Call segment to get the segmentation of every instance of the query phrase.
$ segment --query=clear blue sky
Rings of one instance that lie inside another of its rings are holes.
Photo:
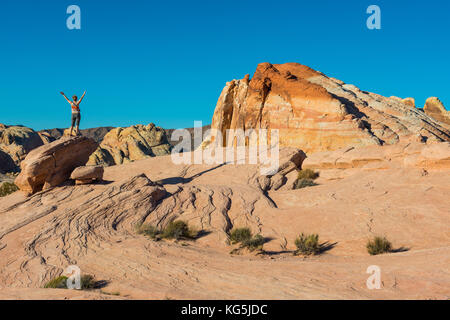
[[[450,1],[444,0],[369,0],[278,1],[250,0],[206,1],[70,0],[1,0],[0,8],[0,123],[25,125],[37,129],[69,126],[70,109],[58,91],[64,91],[67,95],[80,94],[86,89],[87,94],[82,106],[82,128],[101,126],[126,126],[153,122],[167,128],[192,127],[194,119],[210,123],[216,102],[226,82],[253,73],[258,63],[299,62],[361,88],[387,96],[414,97],[418,105],[423,105],[428,96],[438,96],[448,108],[450,104]],[[382,30],[366,29],[366,8],[372,4],[380,5],[382,15]],[[68,30],[66,26],[66,9],[72,3],[81,7],[82,30]]]

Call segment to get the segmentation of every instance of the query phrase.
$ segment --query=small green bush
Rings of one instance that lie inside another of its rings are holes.
[[[239,252],[240,249],[247,248],[249,251],[262,250],[263,246],[265,242],[265,238],[258,234],[252,237],[252,231],[248,228],[236,228],[231,231],[230,236],[230,240],[231,244],[241,243],[239,248],[233,250],[232,253]]]
[[[4,182],[0,184],[0,197],[3,197],[15,192],[19,190],[19,188],[13,183],[8,182]]]
[[[173,221],[168,224],[168,225],[161,234],[161,237],[167,239],[177,239],[175,240],[184,239],[195,239],[197,232],[194,231],[189,228],[187,223],[183,221],[179,220],[177,221]]]
[[[50,288],[63,289],[67,289],[67,285],[66,282],[68,278],[69,277],[64,276],[60,276],[58,277],[53,279],[48,282],[44,285],[44,288]]]
[[[259,235],[256,235],[250,239],[246,240],[243,243],[242,241],[242,246],[250,250],[248,251],[262,250],[263,246],[265,242],[265,238],[262,236],[258,234]]]
[[[315,234],[306,235],[302,233],[295,241],[295,246],[296,244],[297,249],[295,252],[295,254],[311,255],[315,255],[320,253],[319,235]]]
[[[314,170],[309,169],[306,169],[298,171],[298,175],[297,178],[298,180],[305,179],[314,180],[318,178],[319,177],[319,173],[312,171]]]
[[[51,280],[44,285],[44,288],[52,288],[63,289],[67,289],[67,281],[68,277],[64,276],[60,276]],[[81,280],[80,278],[81,285],[81,289],[83,290],[87,290],[95,288],[96,281],[94,277],[91,275],[81,275]]]
[[[312,171],[314,170],[308,169],[304,169],[306,170],[302,170],[298,171],[297,179],[294,183],[294,189],[299,189],[307,187],[319,185],[313,181],[319,177],[319,173]]]
[[[373,238],[374,239],[368,241],[366,247],[370,255],[376,255],[391,252],[392,250],[392,246],[391,242],[386,239],[386,237],[381,237],[377,236]]]
[[[143,234],[153,239],[157,238],[158,234],[159,236],[161,232],[155,227],[151,225],[147,224],[141,224],[137,226],[137,233],[139,234]]]
[[[316,186],[318,185],[313,180],[309,179],[297,179],[294,184],[294,189],[299,189],[307,187]]]
[[[96,282],[95,278],[91,275],[87,275],[87,274],[81,276],[81,289],[84,290],[89,290],[95,288]]]
[[[230,240],[232,244],[238,243],[242,243],[246,241],[248,241],[252,238],[252,234],[249,228],[235,228],[237,229],[233,229],[230,234]]]
[[[137,234],[143,234],[151,238],[156,240],[165,239],[173,239],[177,240],[184,239],[188,240],[197,238],[198,232],[194,230],[189,228],[188,224],[183,221],[179,220],[177,221],[173,221],[168,224],[164,230],[160,230],[154,226],[147,224],[141,224],[136,227]]]

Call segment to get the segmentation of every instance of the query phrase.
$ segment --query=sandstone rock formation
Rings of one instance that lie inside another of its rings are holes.
[[[0,124],[0,173],[13,172],[18,171],[20,163],[25,157],[28,152],[50,141],[45,135],[41,135],[33,130],[29,128],[21,126],[7,126],[3,124]]]
[[[406,98],[402,100],[403,103],[411,107],[415,108],[415,99],[413,98],[408,97],[410,98]]]
[[[31,194],[54,187],[67,180],[74,169],[87,163],[90,154],[98,147],[94,140],[81,136],[79,137],[65,137],[35,149],[31,151],[21,163],[21,174],[16,178],[15,183],[21,190]]]
[[[74,180],[76,184],[88,184],[93,182],[94,181],[101,181],[103,177],[104,169],[102,166],[83,166],[81,167],[77,167],[71,174],[70,178]]]
[[[313,152],[335,150],[346,147],[395,144],[418,134],[431,141],[450,141],[450,131],[439,122],[432,119],[419,110],[412,107],[412,99],[404,100],[389,98],[360,90],[356,87],[325,75],[308,67],[295,63],[277,64],[261,63],[257,68],[252,78],[247,75],[244,79],[228,82],[220,95],[212,120],[212,128],[220,131],[225,136],[226,129],[258,129],[262,128],[279,130],[280,146],[286,146],[300,148],[308,154]],[[202,143],[202,147],[209,146],[215,137],[211,137]],[[226,137],[223,144],[227,144]]]
[[[440,143],[426,144],[418,142],[413,142],[409,143],[400,143],[383,147],[377,146],[343,148],[338,150],[313,153],[306,158],[302,164],[302,169],[370,169],[368,170],[395,168],[399,169],[410,168],[429,170],[450,170],[450,143],[444,142]]]
[[[445,127],[450,130],[450,111],[447,111],[442,103],[438,98],[434,97],[431,97],[426,100],[426,103],[423,109],[425,113],[434,119],[439,121],[444,124]]]
[[[113,129],[106,134],[97,150],[91,156],[88,163],[90,165],[113,165],[125,163],[146,158],[168,154],[171,150],[171,146],[168,141],[165,131],[152,123],[148,125],[136,125],[126,128],[117,128]]]
[[[224,163],[220,165],[174,165],[169,155],[105,168],[104,178],[111,184],[66,185],[35,194],[25,199],[19,192],[0,199],[0,297],[22,297],[53,298],[56,294],[50,289],[41,289],[46,282],[64,272],[68,265],[76,264],[84,273],[94,275],[96,279],[108,281],[104,292],[119,292],[123,299],[313,299],[448,299],[450,280],[449,263],[450,253],[448,232],[450,199],[449,169],[428,169],[426,174],[420,167],[397,167],[401,160],[386,161],[388,167],[371,170],[351,169],[321,169],[317,186],[296,190],[266,188],[253,183],[261,178],[258,165]],[[154,241],[136,232],[136,226],[144,222],[163,229],[172,219],[184,220],[192,227],[203,232],[196,241]],[[265,237],[264,254],[230,255],[229,230],[236,227],[247,227]],[[321,243],[328,249],[319,256],[304,259],[293,256],[294,240],[302,232],[319,234]],[[365,247],[368,239],[376,235],[386,235],[398,252],[370,257]],[[378,265],[382,270],[383,290],[369,290],[366,285],[368,265]],[[303,156],[300,151],[281,149],[281,168],[296,168]],[[417,143],[413,148],[423,149],[435,154],[445,143]],[[385,147],[369,146],[364,148],[385,150],[401,146],[397,144]],[[376,157],[376,152],[367,152],[368,158]],[[385,154],[395,156],[393,149]]]

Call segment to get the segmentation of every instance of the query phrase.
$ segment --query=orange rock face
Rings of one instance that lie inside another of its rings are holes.
[[[277,64],[261,63],[250,81],[248,74],[244,79],[231,81],[227,83],[220,96],[212,120],[212,129],[216,129],[223,134],[224,145],[229,144],[225,135],[227,129],[278,129],[280,146],[297,147],[308,153],[322,151],[336,150],[344,147],[394,144],[420,134],[428,141],[450,141],[450,131],[437,121],[432,121],[421,111],[412,107],[412,101],[389,98],[363,91],[354,86],[329,77],[306,66],[295,63]],[[214,142],[214,136],[210,136],[203,143],[203,148]]]
[[[448,129],[450,129],[450,112],[445,109],[443,104],[442,103],[438,98],[434,97],[429,97],[431,98],[428,98],[424,107],[424,112],[428,115],[444,124],[444,126]]]

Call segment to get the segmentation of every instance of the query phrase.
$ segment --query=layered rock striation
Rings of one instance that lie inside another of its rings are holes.
[[[212,120],[212,128],[222,133],[224,145],[228,144],[225,133],[229,129],[278,129],[280,146],[297,147],[308,153],[335,150],[346,147],[395,144],[402,140],[408,140],[419,135],[430,141],[450,141],[450,131],[439,121],[429,116],[421,110],[414,107],[414,101],[410,99],[389,98],[361,90],[355,86],[327,76],[306,66],[295,63],[278,64],[260,63],[252,78],[247,75],[242,79],[228,82],[219,97]],[[216,138],[212,135],[203,142],[202,147],[210,145]]]

